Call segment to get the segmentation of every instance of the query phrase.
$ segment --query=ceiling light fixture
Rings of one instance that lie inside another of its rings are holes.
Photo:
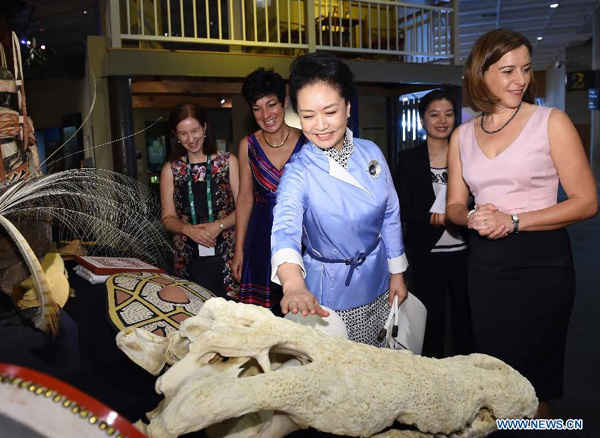
[[[540,41],[544,38],[542,36],[538,36],[537,39],[539,41]]]
[[[41,47],[40,45],[41,50],[45,50],[46,48],[46,46],[42,44]]]
[[[553,9],[558,7],[560,5],[557,3],[552,3],[554,4],[550,4],[550,8],[554,8]]]
[[[223,105],[225,104],[226,100],[227,99],[223,96],[221,96],[219,100],[220,104]]]
[[[87,10],[83,10],[83,14],[87,14]]]

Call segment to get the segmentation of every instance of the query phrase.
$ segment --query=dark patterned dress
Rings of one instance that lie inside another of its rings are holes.
[[[198,244],[183,234],[174,234],[174,245],[175,249],[174,262],[175,275],[189,279],[207,288],[217,295],[236,295],[239,287],[232,277],[231,267],[234,251],[235,228],[231,228],[222,232],[218,238],[214,256],[202,257],[198,256]],[[234,199],[230,184],[229,165],[230,153],[218,152],[211,162],[211,195],[213,208],[214,220],[223,219],[235,210]],[[174,179],[174,203],[179,219],[185,223],[192,223],[188,191],[186,163],[184,156],[183,158],[171,162],[171,168]],[[197,224],[208,223],[208,210],[206,188],[206,162],[192,164],[191,173],[193,181],[193,192],[196,211]]]
[[[252,172],[254,187],[254,204],[249,221],[244,246],[244,254],[241,285],[239,299],[245,303],[254,304],[269,308],[277,307],[282,297],[281,286],[271,282],[271,231],[273,220],[273,210],[276,201],[275,194],[284,169],[279,170],[270,162],[255,136],[251,134],[248,138],[248,161]],[[296,144],[292,155],[298,152],[306,140],[302,133]]]

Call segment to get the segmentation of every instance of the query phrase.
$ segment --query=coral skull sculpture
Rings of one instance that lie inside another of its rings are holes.
[[[495,418],[533,417],[538,404],[532,384],[512,368],[491,356],[475,354],[438,360],[416,356],[411,353],[377,348],[322,334],[313,329],[274,316],[267,309],[213,298],[208,300],[198,315],[185,321],[178,332],[162,338],[135,329],[122,331],[117,337],[118,346],[135,362],[157,375],[165,364],[173,365],[157,380],[156,389],[166,397],[149,416],[148,436],[156,438],[177,436],[248,414],[275,412],[259,429],[235,436],[282,438],[294,430],[310,427],[334,434],[362,437],[485,437],[496,429]],[[411,426],[413,430],[390,430],[377,435],[395,422]]]

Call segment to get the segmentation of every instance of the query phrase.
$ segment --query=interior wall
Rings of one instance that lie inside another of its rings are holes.
[[[387,105],[385,96],[359,96],[359,122],[360,130],[359,137],[370,140],[377,144],[382,151],[387,161],[389,154],[387,140]]]
[[[241,94],[231,96],[232,103],[231,114],[232,124],[233,142],[230,150],[234,155],[238,155],[239,142],[249,134],[256,129],[254,119],[246,101]]]
[[[104,76],[108,73],[107,47],[106,38],[97,36],[88,36],[87,45],[86,81],[89,85],[86,96],[94,96],[94,82],[91,76],[94,76],[96,83],[95,87],[96,99],[89,125],[85,128],[91,144],[97,147],[90,151],[90,155],[93,159],[95,167],[109,170],[113,170],[112,151],[111,145],[106,144],[112,140],[111,135],[110,124],[107,80]]]
[[[81,112],[83,117],[85,112],[84,103],[82,98],[85,85],[84,80],[62,79],[50,79],[46,80],[31,80],[25,82],[28,115],[33,119],[35,129],[40,129],[56,127],[60,127],[62,122],[62,116],[78,112]]]
[[[545,106],[557,108],[565,112],[565,81],[566,69],[564,63],[562,63],[557,67],[553,66],[546,71],[545,96]]]
[[[565,111],[574,124],[582,140],[583,145],[587,155],[590,156],[591,131],[591,111],[588,107],[588,90],[571,91],[567,90],[565,94]],[[567,75],[571,72],[585,70],[591,70],[592,50],[592,45],[590,43],[566,49],[566,56],[567,62],[566,67]]]
[[[33,120],[35,130],[50,128],[62,128],[62,117],[68,115],[81,112],[82,120],[89,110],[85,97],[85,80],[57,78],[55,79],[25,81],[26,99],[28,116]],[[48,159],[48,150],[40,160],[50,163],[63,156],[64,152],[58,153]],[[84,152],[78,155],[73,155],[69,160],[76,160],[83,161],[85,157]],[[84,136],[84,142],[80,147],[85,148],[90,139]],[[57,168],[62,168],[60,162]],[[63,138],[61,143],[68,139]]]
[[[590,124],[590,110],[588,107],[588,90],[568,91],[567,89],[565,97],[565,110],[575,125]],[[566,64],[566,70],[567,74],[576,71],[591,70],[591,44],[585,44],[578,46],[569,48],[566,52],[567,63]]]
[[[162,119],[158,123],[166,122],[168,118],[168,109],[142,108],[144,109],[139,108],[133,110],[133,122],[134,132],[138,132],[146,128],[146,123],[148,122],[152,123],[162,117]],[[147,154],[146,132],[144,132],[134,136],[134,142],[137,153],[137,164],[138,180],[145,184],[149,183],[148,163]],[[165,160],[169,158],[166,156]]]

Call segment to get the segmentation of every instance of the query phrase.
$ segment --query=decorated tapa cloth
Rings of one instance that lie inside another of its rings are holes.
[[[195,283],[165,274],[143,272],[145,273],[121,273],[110,276],[106,282],[108,302],[108,310],[110,321],[119,330],[131,327],[142,328],[161,336],[178,329],[181,322],[199,312],[205,301],[215,296],[211,291]]]

